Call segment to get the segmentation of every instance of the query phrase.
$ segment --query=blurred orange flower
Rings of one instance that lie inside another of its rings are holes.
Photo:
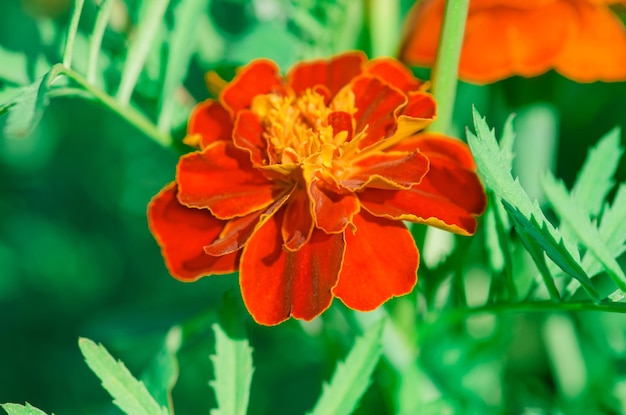
[[[477,216],[485,209],[485,196],[467,146],[458,140],[435,134],[417,134],[435,117],[435,102],[406,68],[392,58],[367,61],[363,53],[347,53],[326,61],[322,60],[297,64],[282,78],[275,63],[261,59],[248,64],[221,92],[219,100],[208,100],[198,105],[190,117],[186,141],[200,148],[179,160],[175,182],[165,187],[149,204],[148,215],[150,228],[161,247],[167,266],[174,277],[190,282],[204,275],[240,272],[240,284],[245,305],[258,323],[275,325],[290,317],[311,320],[330,306],[334,295],[355,310],[373,310],[391,297],[409,293],[416,283],[419,254],[410,233],[402,221],[425,223],[465,235],[475,233]]]
[[[626,0],[471,0],[459,66],[459,78],[476,83],[490,83],[515,75],[528,77],[537,76],[552,68],[565,76],[579,82],[608,81],[626,81],[626,27],[609,6],[617,3],[626,4]],[[415,5],[407,21],[405,36],[400,54],[401,60],[419,66],[431,66],[435,60],[446,0],[422,0]]]

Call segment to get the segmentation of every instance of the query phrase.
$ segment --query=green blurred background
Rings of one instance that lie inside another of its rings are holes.
[[[207,413],[214,399],[208,384],[211,374],[212,335],[208,327],[224,292],[238,293],[235,276],[205,278],[194,284],[182,284],[167,275],[158,247],[148,231],[145,213],[148,200],[172,178],[179,153],[161,147],[102,106],[79,98],[52,98],[35,129],[20,137],[0,133],[0,402],[29,402],[47,412],[63,415],[119,413],[83,361],[76,344],[79,335],[100,341],[138,376],[150,364],[170,326],[182,323],[196,327],[180,352],[180,380],[174,392],[175,407],[179,415]],[[397,367],[415,362],[383,362],[357,414],[394,414],[398,399],[434,402],[421,408],[420,413],[553,413],[626,413],[626,317],[596,313],[552,314],[535,312],[473,317],[460,323],[438,318],[411,317],[404,324],[419,324],[418,378],[396,376]],[[175,138],[182,138],[189,102],[209,97],[204,86],[203,72],[213,69],[228,79],[236,67],[258,56],[272,57],[285,69],[298,59],[329,55],[353,47],[375,54],[373,1],[210,0],[197,23],[197,45],[184,86],[191,95],[178,104],[172,128]],[[518,130],[530,138],[520,146],[516,166],[532,189],[534,173],[549,167],[571,185],[590,145],[616,125],[626,126],[626,83],[578,85],[551,72],[535,79],[513,78],[488,87],[461,84],[455,114],[459,135],[470,122],[472,103],[499,129],[510,112],[518,112]],[[337,301],[321,321],[306,324],[290,321],[272,329],[249,324],[256,368],[249,414],[299,414],[312,407],[336,360],[346,354],[359,327]],[[70,4],[67,0],[3,0],[0,4],[0,103],[31,82],[60,60]],[[117,3],[103,44],[99,85],[113,94],[123,63],[127,30],[137,22],[138,0]],[[162,50],[155,47],[135,92],[135,104],[150,117],[155,117],[157,89],[162,79]],[[479,265],[485,262],[481,233],[472,242],[476,255],[468,262],[466,285],[479,304],[489,283]],[[93,22],[96,4],[87,0],[75,50],[77,66],[85,63],[86,40]],[[416,295],[391,301],[385,308],[402,321],[403,311]],[[553,133],[549,139],[532,142],[533,128]],[[395,2],[400,17],[405,15],[412,1]],[[401,35],[397,25],[386,28],[396,40]],[[623,162],[617,177],[623,181],[626,173]],[[1,132],[8,117],[0,116]]]

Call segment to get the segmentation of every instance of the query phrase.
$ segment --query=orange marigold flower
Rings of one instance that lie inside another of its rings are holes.
[[[476,83],[490,83],[515,75],[533,77],[553,69],[565,76],[579,82],[608,81],[626,81],[626,27],[609,6],[617,3],[626,4],[626,0],[471,0],[459,66],[459,78]],[[422,0],[415,5],[407,20],[405,35],[400,54],[403,61],[420,66],[431,66],[434,62],[437,50],[445,5],[445,0]]]
[[[330,60],[301,63],[292,68],[283,80],[276,65],[269,60],[257,60],[244,67],[222,91],[219,100],[208,100],[196,106],[189,121],[187,143],[195,143],[200,149],[180,158],[175,180],[152,199],[148,212],[150,227],[160,246],[170,273],[180,280],[192,281],[204,275],[240,271],[240,284],[245,305],[258,323],[275,325],[290,317],[311,320],[329,307],[334,296],[355,310],[373,310],[391,297],[409,293],[416,283],[419,254],[410,233],[402,221],[425,223],[465,235],[475,233],[477,216],[485,209],[485,195],[467,146],[458,140],[435,134],[417,134],[435,117],[435,102],[406,68],[392,58],[367,61],[363,53],[346,53]]]

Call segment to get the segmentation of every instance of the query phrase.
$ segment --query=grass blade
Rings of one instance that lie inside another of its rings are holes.
[[[346,415],[352,413],[364,393],[371,382],[371,375],[378,362],[381,352],[381,338],[385,320],[381,320],[364,333],[363,337],[357,339],[354,346],[343,363],[339,362],[329,383],[324,385],[322,394],[312,411],[307,415]]]
[[[169,413],[165,408],[161,407],[149,393],[143,383],[134,378],[122,362],[115,360],[103,346],[85,338],[79,339],[79,346],[88,366],[98,377],[102,382],[103,387],[107,390],[114,399],[114,403],[124,412],[129,415],[165,415]]]
[[[132,42],[129,47],[120,85],[117,95],[117,99],[123,104],[128,104],[130,100],[131,95],[151,47],[153,39],[162,23],[165,12],[170,0],[152,0],[144,3],[147,10],[140,20]]]
[[[215,392],[218,408],[211,411],[211,415],[245,415],[247,410],[251,383],[253,372],[252,350],[247,339],[243,338],[234,338],[224,331],[220,325],[214,323],[213,328],[216,338],[216,352],[211,358],[214,366],[215,380],[210,382]]]

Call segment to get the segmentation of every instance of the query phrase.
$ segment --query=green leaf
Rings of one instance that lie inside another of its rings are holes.
[[[599,228],[599,232],[602,239],[605,243],[610,254],[615,258],[622,254],[626,249],[626,184],[620,184],[619,188],[611,206],[606,208],[601,220]],[[592,254],[588,252],[583,258],[582,264],[590,275],[594,275],[600,271],[602,266]]]
[[[198,38],[194,36],[199,20],[203,15],[203,11],[207,9],[208,0],[181,0],[174,11],[174,30],[168,35],[169,40],[167,49],[168,53],[164,82],[159,105],[159,118],[158,122],[159,128],[163,131],[169,130],[171,123],[172,112],[175,104],[174,96],[175,90],[184,80],[187,74],[189,63],[195,50]]]
[[[141,3],[145,7],[145,11],[140,18],[138,26],[128,50],[119,89],[117,95],[117,99],[123,104],[127,104],[130,100],[133,90],[145,61],[148,55],[153,40],[162,22],[169,0],[152,0]]]
[[[107,390],[114,399],[114,403],[124,412],[129,415],[165,415],[169,413],[165,408],[161,407],[149,393],[143,383],[135,379],[122,362],[115,360],[101,344],[97,344],[90,340],[85,338],[79,338],[79,346],[88,366],[98,377],[102,382],[103,387]]]
[[[211,357],[214,366],[215,380],[210,382],[215,392],[218,408],[211,411],[211,415],[245,415],[247,410],[251,383],[253,372],[252,350],[247,339],[233,337],[224,331],[220,325],[214,323],[213,328],[216,339],[216,352]]]
[[[34,66],[33,70],[34,76],[41,76],[49,70],[50,66],[43,54],[40,54],[35,57],[30,57],[24,52],[19,52],[6,49],[0,44],[0,69],[0,80],[19,86],[28,85],[34,81],[29,74],[30,72],[29,67]]]
[[[9,415],[46,415],[46,413],[32,406],[27,402],[25,406],[23,405],[12,403],[8,403],[0,405]]]
[[[547,198],[562,221],[566,222],[575,234],[578,239],[594,256],[602,265],[607,273],[615,283],[622,291],[626,291],[626,276],[604,242],[597,228],[593,226],[587,214],[568,193],[564,184],[549,173],[546,173],[541,179],[541,183]]]
[[[182,329],[178,326],[174,326],[169,331],[166,336],[162,347],[153,360],[151,364],[143,374],[142,379],[150,393],[161,406],[169,408],[170,412],[173,412],[173,406],[171,394],[179,375],[179,369],[177,355],[182,342]]]
[[[4,129],[4,133],[9,137],[17,138],[26,136],[33,130],[41,119],[43,113],[49,102],[47,95],[49,89],[48,80],[50,76],[49,72],[30,85],[17,90],[10,101],[0,105],[0,112],[7,112],[7,120]]]
[[[371,376],[377,364],[381,354],[381,338],[385,320],[382,320],[365,332],[363,336],[356,341],[344,362],[339,362],[329,383],[324,385],[322,395],[309,415],[346,415],[353,412],[361,397],[367,389],[371,382]]]
[[[484,184],[500,198],[510,215],[515,215],[516,228],[532,237],[553,261],[568,274],[577,279],[592,297],[597,297],[590,280],[582,268],[579,254],[575,247],[560,234],[545,217],[538,204],[532,202],[520,184],[518,180],[513,178],[510,172],[510,164],[497,143],[494,132],[488,126],[485,119],[473,108],[473,114],[476,136],[467,130],[468,143],[474,156],[479,174]],[[541,269],[541,262],[537,264]]]
[[[609,192],[613,187],[615,183],[613,178],[624,150],[620,145],[620,129],[616,127],[604,136],[595,146],[591,148],[581,170],[578,175],[571,192],[572,197],[575,203],[583,208],[584,212],[592,216],[598,215]]]

